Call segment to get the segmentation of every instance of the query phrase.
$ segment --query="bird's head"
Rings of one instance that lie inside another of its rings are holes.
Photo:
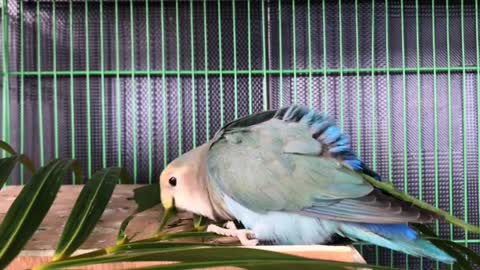
[[[200,215],[212,218],[213,214],[210,200],[208,195],[206,165],[206,153],[208,149],[207,145],[203,145],[188,152],[171,162],[162,172],[160,178],[160,187],[161,201],[165,211],[164,216],[165,224],[167,221],[165,218],[170,218],[176,209],[185,210]]]

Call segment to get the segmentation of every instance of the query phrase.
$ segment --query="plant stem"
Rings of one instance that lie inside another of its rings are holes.
[[[125,251],[130,247],[142,244],[149,243],[153,243],[158,242],[164,240],[168,240],[178,238],[186,238],[195,236],[196,232],[179,232],[181,233],[165,234],[158,234],[153,237],[148,238],[130,242],[119,243],[119,244],[101,249],[96,250],[79,255],[65,258],[58,259],[36,267],[32,270],[40,270],[45,269],[60,262],[71,262],[82,259],[114,254],[119,254]],[[209,244],[201,243],[189,243],[192,245],[200,245],[209,246]],[[204,237],[215,236],[215,234],[211,234],[205,233]]]

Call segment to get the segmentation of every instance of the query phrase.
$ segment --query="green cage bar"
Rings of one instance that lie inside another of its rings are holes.
[[[135,48],[134,43],[135,45],[134,32],[134,12],[133,14],[134,7],[133,0],[130,0],[130,9],[129,7],[130,15],[130,32],[131,54],[131,68],[132,72],[131,76],[132,92],[132,117],[131,115],[132,120],[133,134],[137,134],[137,116],[136,112],[137,104],[137,98],[136,79],[134,74],[135,68]],[[137,150],[138,149],[137,142],[137,136],[133,136],[133,178],[134,184],[137,184],[138,178],[138,174],[137,172],[138,168],[137,161],[138,163],[137,155],[138,157]]]
[[[151,75],[149,72],[147,75],[147,86],[148,96],[147,100],[148,114],[148,125],[147,123],[148,129],[148,181],[151,185],[153,178],[153,158],[152,125],[152,94]],[[146,60],[147,70],[150,71],[151,69],[150,46],[149,39],[150,41],[150,19],[149,21],[150,14],[149,1],[147,0],[145,2],[145,11],[146,17],[145,15],[146,34],[145,38],[146,44]]]
[[[2,137],[6,142],[10,142],[10,131],[9,127],[10,117],[10,109],[9,102],[10,98],[9,91],[9,76],[10,72],[9,65],[9,53],[4,53],[2,57],[3,61],[2,62],[3,85],[2,92],[3,92],[2,99],[3,108],[2,113],[3,116],[2,121]],[[2,5],[2,19],[1,17],[2,25],[2,42],[3,40],[2,49],[3,52],[9,52],[8,44],[9,46],[9,30],[8,17],[9,19],[8,10],[8,2],[3,0]],[[4,155],[2,152],[2,158]]]
[[[89,31],[89,4],[88,6],[89,1],[85,1],[84,7],[85,25],[85,42],[86,62],[85,66],[87,75],[86,76],[86,107],[87,129],[87,175],[89,179],[92,175],[92,137],[91,132],[92,134],[91,119],[91,100],[90,77],[90,73],[89,75],[90,67],[90,54]]]
[[[20,145],[19,149],[20,153],[24,153],[25,149],[25,128],[24,124],[25,120],[25,106],[24,102],[25,94],[25,87],[24,76],[20,74],[20,104],[19,111],[20,123],[19,127]],[[25,51],[24,40],[24,5],[23,0],[20,4],[20,63],[20,71],[23,72],[24,70],[24,55]],[[20,169],[20,185],[25,185],[25,170],[22,165]]]
[[[71,135],[70,133],[71,139],[71,158],[76,160],[76,146],[75,119],[75,112],[74,89],[74,74],[73,76],[74,68],[73,58],[74,52],[74,48],[73,43],[74,45],[73,32],[73,4],[71,0],[69,3],[69,33],[70,39],[69,48],[69,56],[70,78],[70,125]],[[72,183],[76,185],[76,176],[72,173]]]
[[[104,21],[103,23],[104,11],[103,9],[104,5],[104,1],[100,0],[99,8],[100,24],[99,29],[100,27],[100,68],[102,72],[100,76],[101,100],[101,130],[102,152],[102,166],[107,168],[107,153],[106,120],[106,103],[105,75],[103,71],[105,70],[104,41]],[[146,25],[148,26],[148,22]],[[148,37],[148,30],[147,35]]]
[[[191,67],[192,72],[191,79],[191,84],[192,114],[192,147],[196,147],[197,146],[196,139],[196,112],[195,114],[196,108],[196,96],[195,77],[193,74],[194,70],[195,72],[195,68],[194,47],[195,49],[194,42],[195,37],[194,34],[194,27],[193,6],[193,1],[190,1],[190,41]]]
[[[203,18],[204,32],[203,30],[204,36],[204,65],[205,73],[204,77],[205,83],[205,92],[206,90],[205,99],[205,108],[206,127],[206,132],[207,140],[210,136],[210,120],[209,111],[210,107],[209,102],[210,96],[209,91],[208,68],[209,68],[208,61],[208,46],[207,23],[207,3],[205,0],[203,3],[203,11],[204,15]],[[251,89],[251,84],[249,84],[249,89]],[[250,103],[248,104],[251,104],[251,95],[250,98]],[[251,75],[249,78],[251,79]]]
[[[39,71],[37,75],[38,89],[37,87],[38,95],[38,113],[39,135],[39,145],[40,161],[40,165],[43,166],[45,157],[44,156],[44,147],[45,141],[44,143],[43,117],[42,86],[42,76],[40,72],[42,67],[41,50],[42,49],[41,42],[41,34],[40,7],[40,3],[38,0],[36,3],[36,15],[37,37],[37,71]]]

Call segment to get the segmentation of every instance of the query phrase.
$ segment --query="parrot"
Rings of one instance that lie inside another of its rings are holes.
[[[168,164],[162,172],[159,179],[161,203],[165,209],[164,218],[174,209],[181,209],[209,219],[219,223],[207,225],[207,231],[221,235],[238,237],[242,245],[253,246],[263,241],[280,245],[310,245],[326,243],[334,237],[340,236],[355,241],[361,241],[420,257],[426,257],[453,265],[455,259],[434,245],[409,225],[429,223],[439,218],[435,213],[422,209],[391,196],[365,181],[365,174],[381,182],[381,177],[364,163],[351,149],[349,136],[344,134],[329,115],[296,104],[278,109],[260,112],[230,122],[217,131],[211,140],[181,155]],[[238,229],[234,222],[240,223],[243,228]]]

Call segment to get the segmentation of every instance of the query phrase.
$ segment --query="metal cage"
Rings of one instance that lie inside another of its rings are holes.
[[[330,113],[352,140],[352,146],[365,162],[398,187],[473,224],[479,223],[480,97],[480,41],[478,1],[381,1],[377,0],[333,1],[143,1],[107,0],[93,1],[3,0],[1,12],[1,82],[0,123],[2,138],[41,165],[55,157],[69,157],[80,159],[88,175],[101,167],[121,165],[127,168],[136,183],[156,182],[163,166],[179,154],[205,142],[226,122],[250,113],[297,103]],[[407,268],[440,269],[440,264],[371,246],[359,245],[368,262]],[[443,237],[449,237],[480,251],[480,238],[441,223],[434,226]],[[29,177],[28,172],[19,169],[9,184],[23,184]]]

